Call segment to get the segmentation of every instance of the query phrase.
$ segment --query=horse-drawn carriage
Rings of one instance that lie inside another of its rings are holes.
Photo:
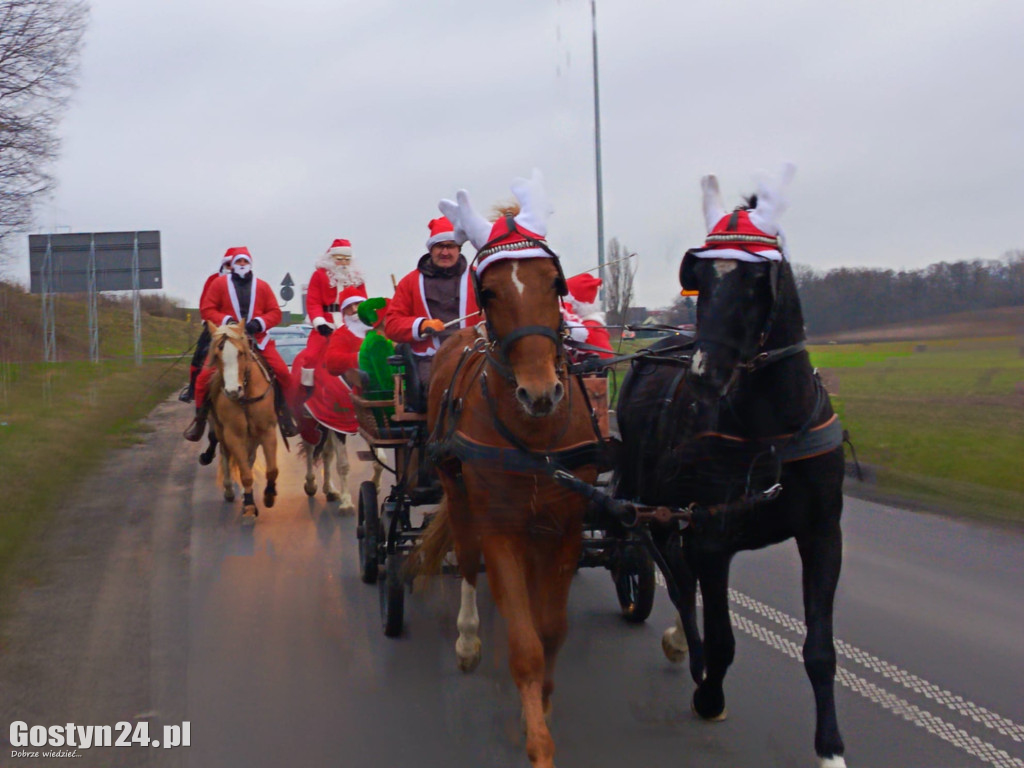
[[[378,463],[393,476],[394,482],[383,500],[379,499],[376,484],[365,480],[358,491],[357,528],[360,576],[366,584],[378,584],[383,632],[393,638],[402,632],[405,594],[413,582],[406,565],[430,523],[443,495],[428,449],[429,438],[419,382],[414,380],[415,365],[407,350],[399,346],[399,353],[388,360],[396,369],[393,390],[375,392],[359,390],[351,396],[361,435],[370,450],[359,452],[360,459]],[[584,525],[583,548],[578,567],[604,567],[611,573],[623,618],[630,623],[644,623],[652,610],[655,593],[655,565],[635,535],[601,514],[596,507],[589,510]],[[580,375],[590,401],[599,434],[606,440],[609,436],[607,370]],[[445,573],[458,575],[458,568],[450,562],[442,566]],[[390,454],[390,464],[381,460],[382,451]],[[609,477],[605,474],[596,484],[606,485]]]

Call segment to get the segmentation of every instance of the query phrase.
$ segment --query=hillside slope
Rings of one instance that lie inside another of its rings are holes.
[[[1014,306],[929,317],[910,322],[872,328],[857,329],[810,337],[811,344],[899,341],[938,339],[992,337],[1024,336],[1024,306]]]

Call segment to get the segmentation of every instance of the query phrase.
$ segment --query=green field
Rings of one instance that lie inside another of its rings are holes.
[[[834,403],[851,435],[860,460],[876,468],[877,488],[957,512],[1024,521],[1024,361],[1019,340],[1012,337],[817,346],[811,348],[812,363],[821,368],[832,390]]]
[[[960,514],[1024,521],[1024,354],[1020,340],[1014,337],[997,337],[811,346],[811,362],[819,368],[832,393],[833,402],[850,434],[860,461],[869,466],[874,484],[859,489]],[[634,341],[622,344],[623,354],[648,344]],[[846,489],[856,492],[859,485],[851,482]]]

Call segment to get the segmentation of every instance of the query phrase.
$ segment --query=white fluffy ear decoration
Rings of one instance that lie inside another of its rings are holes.
[[[457,212],[455,218],[449,215],[449,218],[461,232],[466,235],[475,248],[479,249],[489,240],[492,224],[483,217],[476,213],[471,204],[466,190],[458,190],[456,197],[456,208]]]
[[[727,213],[722,202],[718,180],[714,174],[702,176],[701,183],[704,215],[707,232],[711,232],[714,227]]]
[[[543,177],[540,171],[534,168],[530,179],[516,178],[511,185],[511,190],[520,204],[520,212],[515,217],[515,222],[528,230],[542,237],[546,237],[547,223],[548,217],[553,211],[544,189]]]
[[[448,220],[452,222],[454,228],[453,232],[453,236],[456,242],[461,246],[469,238],[461,225],[458,203],[447,199],[442,199],[438,205],[440,211]]]
[[[788,206],[788,201],[785,195],[786,189],[793,180],[796,170],[795,165],[791,163],[785,163],[782,167],[778,180],[765,175],[759,178],[757,184],[757,207],[750,212],[750,219],[753,224],[766,233],[774,235],[779,234],[780,230],[779,219]]]

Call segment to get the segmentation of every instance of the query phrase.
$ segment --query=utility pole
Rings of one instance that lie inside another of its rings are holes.
[[[595,148],[596,182],[598,244],[598,275],[604,280],[605,251],[604,240],[603,192],[602,183],[601,147],[598,65],[598,54],[596,24],[596,0],[591,0],[593,71],[594,102]],[[606,293],[602,286],[599,296],[602,309],[604,308]]]

